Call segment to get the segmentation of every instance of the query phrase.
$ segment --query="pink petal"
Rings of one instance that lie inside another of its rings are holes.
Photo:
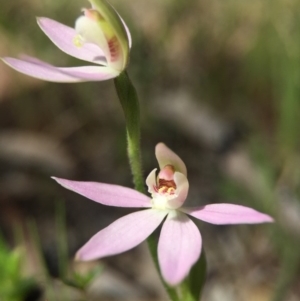
[[[81,195],[96,202],[100,203],[104,205],[120,207],[145,207],[143,208],[151,207],[150,201],[151,199],[147,196],[133,189],[116,185],[108,184],[93,182],[88,182],[74,181],[63,179],[53,177],[54,180],[64,187]]]
[[[199,231],[195,224],[184,214],[177,211],[172,211],[164,223],[161,232],[158,245],[158,257],[162,275],[166,282],[173,286],[179,284],[188,274],[191,268],[196,262],[200,256],[202,244],[201,236]]]
[[[68,74],[75,77],[81,78],[82,81],[102,81],[110,79],[117,77],[120,73],[120,72],[113,69],[109,67],[95,66],[81,66],[79,67],[57,68],[62,72]]]
[[[187,176],[187,171],[186,167],[184,163],[177,154],[176,154],[171,150],[163,143],[158,143],[156,146],[155,151],[156,157],[159,164],[160,169],[161,169],[167,165],[171,165],[174,166],[175,170],[180,172]]]
[[[78,82],[82,81],[82,79],[74,77],[70,75],[63,73],[59,70],[53,66],[43,62],[36,63],[24,60],[15,59],[15,58],[6,57],[2,59],[5,63],[14,69],[20,72],[30,76],[44,80],[56,82]]]
[[[76,258],[80,260],[92,260],[103,257],[118,254],[124,252],[133,248],[139,244],[147,238],[159,225],[167,214],[167,211],[160,211],[151,209],[136,212],[125,216],[117,220],[113,223],[93,236],[77,253]]]
[[[94,81],[100,81],[110,79],[116,77],[119,73],[108,67],[94,66],[73,67],[69,68],[59,68],[39,60],[35,58],[24,56],[23,60],[7,57],[3,58],[3,61],[11,67],[20,72],[33,77],[47,81],[73,83],[71,82]]]
[[[189,187],[189,183],[185,175],[179,172],[175,172],[174,177],[174,181],[177,187],[176,190],[177,197],[168,201],[169,206],[174,209],[176,209],[182,206],[186,199],[188,194]]]
[[[211,204],[202,207],[190,208],[181,208],[180,210],[194,217],[209,223],[220,225],[229,224],[252,224],[259,223],[274,222],[273,218],[266,214],[257,211],[251,208],[239,205],[229,204]]]
[[[38,18],[37,22],[40,27],[53,43],[60,49],[66,53],[74,57],[90,62],[106,65],[106,59],[103,51],[96,45],[88,43],[85,43],[80,47],[75,46],[74,39],[77,35],[77,33],[74,28],[69,27],[49,18]]]

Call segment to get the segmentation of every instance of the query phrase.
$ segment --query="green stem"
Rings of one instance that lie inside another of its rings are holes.
[[[127,151],[132,173],[133,175],[133,181],[136,189],[140,192],[145,193],[144,181],[142,173],[141,157],[140,150],[139,142],[135,143],[131,138],[129,133],[127,129]]]
[[[140,114],[139,103],[137,93],[126,71],[123,71],[114,81],[117,93],[124,112],[127,132],[127,149],[130,167],[132,172],[134,185],[136,190],[145,193],[145,189],[141,163],[140,140]],[[165,283],[161,276],[158,263],[157,252],[157,241],[152,234],[147,240],[151,255],[161,279],[171,300],[174,301],[179,301],[179,299],[176,290]]]
[[[133,180],[136,190],[145,193],[144,182],[142,171],[140,149],[140,113],[138,97],[135,89],[125,70],[114,80],[115,85],[118,96],[124,112],[127,132],[127,149],[131,171],[133,176]]]

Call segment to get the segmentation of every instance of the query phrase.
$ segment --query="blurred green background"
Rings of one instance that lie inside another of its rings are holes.
[[[198,0],[130,1],[110,0],[130,28],[133,38],[133,46],[128,71],[139,93],[142,113],[142,148],[145,177],[157,165],[154,155],[154,148],[157,142],[164,142],[184,160],[189,172],[190,190],[188,202],[194,205],[221,202],[245,204],[274,216],[277,224],[250,226],[212,226],[199,222],[208,260],[208,275],[203,301],[296,301],[300,299],[300,138],[300,2],[295,0]],[[50,176],[111,183],[132,187],[130,172],[126,159],[126,148],[124,120],[112,81],[94,83],[60,84],[43,82],[18,73],[1,63],[0,69],[0,222],[2,234],[0,252],[0,301],[69,300],[167,300],[144,246],[115,257],[101,260],[99,273],[99,263],[85,264],[74,264],[72,258],[76,251],[94,233],[131,210],[104,207],[63,189],[51,180]],[[58,66],[69,66],[85,64],[63,53],[52,44],[36,24],[35,16],[49,17],[72,27],[82,7],[89,7],[88,1],[44,0],[1,1],[0,20],[0,56],[17,56],[22,53],[37,57]]]

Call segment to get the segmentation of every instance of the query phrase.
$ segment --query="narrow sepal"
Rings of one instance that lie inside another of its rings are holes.
[[[129,214],[117,220],[104,229],[100,231],[95,235],[77,252],[76,259],[87,261],[96,259],[121,253],[131,249],[138,245],[148,237],[159,225],[167,214],[167,212],[152,209],[148,209]]]
[[[90,62],[105,65],[107,64],[104,53],[97,45],[89,43],[83,43],[80,47],[75,45],[74,41],[76,37],[77,33],[74,28],[69,27],[54,20],[44,17],[40,17],[42,18],[37,18],[37,22],[40,27],[43,31],[54,44],[60,49],[67,54],[77,58],[83,60]]]
[[[147,196],[133,189],[117,185],[92,182],[74,181],[63,179],[53,177],[54,180],[64,187],[81,195],[96,202],[100,203],[104,205],[122,207],[145,207],[143,208],[151,207],[150,201],[151,199]]]
[[[274,221],[272,217],[268,215],[255,210],[251,208],[239,205],[222,203],[224,204],[214,204],[206,205],[201,207],[189,208],[180,208],[180,210],[196,218],[209,223],[218,225],[233,224],[245,224],[268,223]]]

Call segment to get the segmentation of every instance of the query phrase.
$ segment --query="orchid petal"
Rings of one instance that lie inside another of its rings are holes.
[[[155,151],[156,157],[159,164],[160,169],[162,169],[167,165],[172,165],[175,169],[175,171],[178,171],[187,176],[187,171],[186,167],[184,163],[177,154],[176,154],[171,150],[163,143],[158,143],[156,146]]]
[[[168,203],[170,208],[175,209],[176,209],[182,206],[186,199],[188,194],[189,187],[189,183],[185,175],[179,172],[175,172],[174,175],[174,181],[176,185],[176,192],[177,197],[169,200]]]
[[[251,208],[239,205],[229,204],[224,203],[222,204],[212,204],[201,207],[191,208],[181,208],[180,210],[196,218],[212,224],[220,225],[229,224],[251,224],[260,223],[273,222],[273,218],[266,214],[257,211]]]
[[[116,77],[121,73],[109,67],[95,66],[81,66],[79,67],[57,68],[62,72],[68,74],[72,76],[80,78],[83,81],[101,81],[111,79]]]
[[[40,27],[43,31],[54,44],[60,49],[66,53],[76,58],[90,62],[99,64],[106,65],[106,59],[103,51],[96,45],[89,43],[84,43],[79,47],[74,44],[74,38],[78,35],[74,28],[69,27],[51,19],[42,17],[43,18],[37,18],[37,22]]]
[[[146,184],[148,187],[148,192],[151,194],[155,193],[154,187],[155,187],[157,183],[156,182],[156,174],[157,168],[155,168],[155,169],[151,171],[146,180]]]
[[[200,232],[194,223],[184,214],[177,211],[172,211],[168,216],[162,227],[158,245],[158,257],[162,275],[166,282],[172,285],[176,285],[182,281],[188,274],[191,268],[196,262],[200,256],[202,243]]]
[[[33,77],[44,80],[56,82],[78,82],[82,81],[82,79],[74,77],[68,74],[63,73],[55,67],[51,65],[44,62],[35,63],[31,61],[21,60],[8,57],[1,59],[8,65],[14,69],[20,72]]]
[[[167,214],[167,211],[161,211],[152,209],[148,209],[129,214],[117,220],[104,229],[99,232],[90,239],[77,253],[76,258],[79,260],[92,260],[121,253],[131,249],[138,245],[148,237],[159,225]]]
[[[147,196],[133,189],[117,185],[100,183],[94,182],[90,182],[74,181],[52,177],[56,181],[62,186],[83,196],[96,202],[100,203],[104,205],[120,207],[142,207],[144,208],[151,207],[150,201],[151,199]]]
[[[3,61],[8,65],[18,71],[27,75],[40,79],[55,82],[63,82],[70,83],[75,82],[92,81],[105,80],[113,78],[117,76],[120,73],[108,67],[94,66],[87,66],[66,68],[62,68],[56,67],[40,60],[26,56],[23,60],[7,57],[3,58]]]

